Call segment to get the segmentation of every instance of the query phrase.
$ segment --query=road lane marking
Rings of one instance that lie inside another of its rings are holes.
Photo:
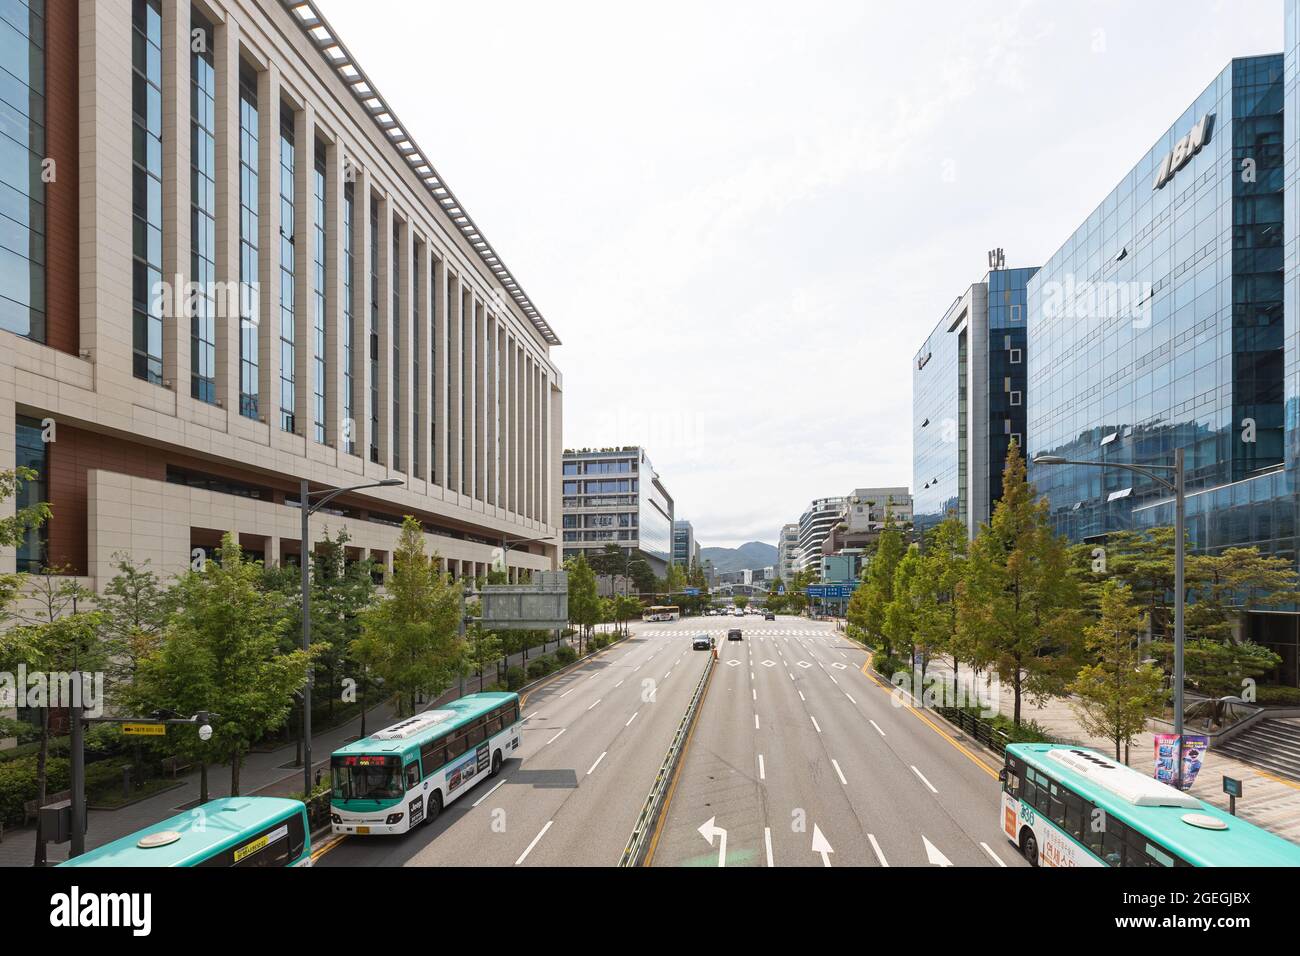
[[[882,867],[889,867],[890,865],[887,861],[873,833],[867,833],[868,839],[879,862]]]
[[[770,828],[765,827],[765,833],[764,838],[765,842],[767,866],[770,868],[774,866],[773,853]]]
[[[601,702],[602,699],[598,699],[592,703],[587,709],[588,712]]]
[[[882,737],[887,736],[881,727],[873,720],[869,720],[869,721]]]
[[[846,692],[846,696],[852,703],[856,704],[856,700],[851,695]]]
[[[577,688],[571,688],[562,694],[556,699],[562,699],[570,693]]]
[[[989,856],[1001,867],[1005,868],[1008,865],[998,856],[994,852],[985,842],[981,842],[980,845]]]
[[[553,742],[567,730],[567,728],[563,728],[545,743],[549,744]]]
[[[493,793],[502,786],[503,786],[506,781],[504,779],[500,781],[471,805],[471,808],[476,807],[482,803]]]
[[[552,825],[554,821],[552,820],[547,822],[537,835],[515,862],[516,867],[523,862]]]
[[[801,701],[805,701],[806,703],[806,699],[802,691],[798,691]]]
[[[592,765],[587,772],[587,775],[591,775],[592,773],[604,758],[608,752],[602,752],[601,754]]]
[[[754,717],[755,728],[756,730],[760,729],[759,715],[756,713]]]
[[[820,727],[818,723],[813,715],[809,715],[814,727],[818,733],[822,732]]]
[[[632,715],[632,717],[625,723],[625,727],[629,726],[635,720],[639,713],[639,710]]]
[[[758,764],[760,780],[765,780],[765,769],[764,756],[761,754],[758,755]]]
[[[620,680],[615,686],[615,688],[621,687],[625,680]]]
[[[917,776],[932,793],[937,794],[937,790],[919,770],[914,764],[910,767]]]
[[[847,781],[836,759],[832,759],[832,763],[837,774],[843,785],[847,787]]]

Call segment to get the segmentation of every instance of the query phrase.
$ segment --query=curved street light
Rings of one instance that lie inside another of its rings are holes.
[[[336,497],[346,493],[377,487],[391,487],[405,485],[402,479],[391,478],[348,487],[311,491],[307,479],[300,481],[301,540],[300,544],[302,645],[304,652],[310,649],[311,630],[310,611],[310,579],[312,547],[309,528],[310,516]],[[314,679],[310,666],[303,690],[303,739],[304,803],[310,802],[312,789],[311,724],[311,692]],[[312,503],[313,496],[320,496],[318,501]]]
[[[1052,455],[1038,455],[1032,461],[1037,465],[1073,465],[1106,468],[1116,468],[1143,475],[1171,493],[1175,501],[1175,630],[1174,653],[1174,732],[1178,740],[1178,753],[1176,779],[1178,789],[1182,791],[1184,782],[1183,763],[1184,654],[1185,568],[1185,467],[1184,448],[1174,449],[1174,465],[1136,465],[1125,463],[1074,460]],[[1171,477],[1164,477],[1156,472],[1172,472]]]

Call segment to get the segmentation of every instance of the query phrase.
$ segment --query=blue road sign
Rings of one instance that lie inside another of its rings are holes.
[[[688,596],[699,596],[701,592],[699,588],[693,587],[686,587],[683,593]]]

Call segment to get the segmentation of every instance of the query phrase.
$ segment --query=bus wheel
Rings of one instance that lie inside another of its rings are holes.
[[[432,823],[438,816],[442,809],[443,803],[440,791],[435,790],[427,799],[426,808],[425,825]]]
[[[500,751],[495,751],[492,758],[491,767],[489,776],[493,778],[499,774],[502,763],[502,759]]]
[[[1033,831],[1025,827],[1022,831],[1020,841],[1020,847],[1022,854],[1032,867],[1037,867],[1039,864],[1039,856],[1037,843]]]

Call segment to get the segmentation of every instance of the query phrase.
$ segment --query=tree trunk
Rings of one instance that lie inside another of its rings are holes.
[[[1021,724],[1021,707],[1022,685],[1022,676],[1019,657],[1015,657],[1015,676],[1013,681],[1014,699],[1014,713],[1013,722],[1015,727],[1019,728]]]
[[[242,754],[237,752],[233,756],[231,762],[231,796],[240,796],[240,773],[242,761]]]
[[[47,762],[49,742],[49,712],[47,707],[39,708],[41,729],[40,746],[38,754],[36,783],[37,787],[37,824],[34,863],[38,867],[45,864],[43,834],[41,829],[39,808],[45,803],[47,784]]]

